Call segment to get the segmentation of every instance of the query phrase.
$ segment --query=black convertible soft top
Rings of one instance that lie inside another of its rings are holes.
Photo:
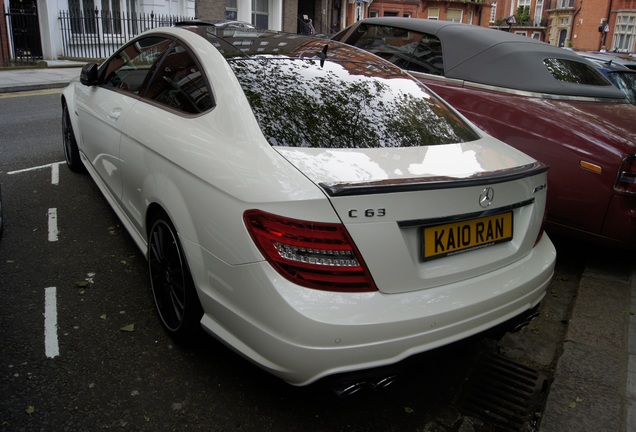
[[[409,18],[382,17],[365,19],[336,35],[333,39],[346,41],[356,29],[362,30],[365,26],[387,26],[436,36],[440,40],[442,48],[444,77],[451,78],[482,84],[526,91],[561,95],[623,99],[624,95],[608,81],[601,78],[595,85],[578,83],[556,78],[567,76],[568,71],[559,69],[569,65],[577,66],[586,73],[595,73],[594,66],[571,51],[555,47],[531,38],[493,29],[445,21]]]

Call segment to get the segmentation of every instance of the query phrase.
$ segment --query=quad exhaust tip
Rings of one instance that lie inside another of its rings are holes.
[[[384,389],[395,383],[398,377],[397,375],[389,375],[373,379],[369,379],[342,383],[333,387],[334,393],[339,397],[343,398],[351,396],[363,390],[368,390],[375,391]]]

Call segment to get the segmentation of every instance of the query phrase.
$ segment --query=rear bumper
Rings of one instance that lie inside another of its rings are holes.
[[[543,297],[553,275],[556,253],[546,234],[529,254],[517,262],[475,278],[435,288],[399,294],[365,293],[332,293],[299,287],[286,281],[264,262],[237,267],[225,266],[200,250],[190,250],[206,261],[205,266],[214,265],[215,273],[193,273],[205,313],[201,322],[204,329],[259,366],[293,385],[307,385],[325,376],[393,364],[415,354],[433,349],[465,338],[500,324],[537,305]]]

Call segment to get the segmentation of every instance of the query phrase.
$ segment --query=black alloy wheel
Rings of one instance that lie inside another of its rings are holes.
[[[85,169],[79,155],[79,149],[75,137],[67,105],[64,103],[63,108],[62,122],[63,144],[67,166],[73,171],[78,172],[83,172]]]
[[[179,242],[176,229],[164,213],[155,218],[149,233],[148,244],[148,259],[151,287],[157,311],[165,329],[177,342],[188,342],[200,332],[200,320],[203,313],[186,260]]]

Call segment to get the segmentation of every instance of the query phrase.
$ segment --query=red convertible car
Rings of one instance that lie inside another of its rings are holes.
[[[567,50],[557,48],[529,38],[491,29],[435,20],[385,17],[361,20],[337,34],[332,38],[367,50],[407,70],[486,132],[519,149],[550,166],[547,229],[554,233],[563,233],[620,247],[636,248],[636,106],[629,104],[622,92],[605,79],[592,63]]]

